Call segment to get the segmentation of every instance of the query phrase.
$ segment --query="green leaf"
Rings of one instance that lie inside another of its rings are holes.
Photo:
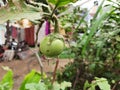
[[[48,90],[46,85],[42,82],[38,83],[32,83],[26,84],[25,88],[28,90]]]
[[[112,12],[112,5],[108,7],[108,9],[109,11],[106,12],[103,11],[103,8],[101,8],[101,6],[98,8],[99,13],[97,12],[97,16],[95,16],[95,18],[94,17],[92,23],[91,27],[89,28],[90,29],[90,32],[88,36],[87,41],[85,42],[83,49],[82,49],[82,54],[84,54],[86,50],[87,47],[93,35],[94,35],[96,31],[99,29],[99,27],[101,26],[104,20],[108,18],[108,15]],[[99,15],[99,17],[97,17]],[[103,1],[104,1],[104,0]],[[103,4],[103,3],[102,4]],[[100,15],[99,14],[100,14]],[[97,17],[97,18],[96,17]]]
[[[96,90],[95,87],[95,85],[93,85],[88,89],[91,90]]]
[[[40,73],[39,73],[34,70],[33,70],[28,74],[26,75],[20,87],[20,90],[26,90],[25,87],[26,84],[31,83],[38,83],[40,81],[41,77],[42,77]]]
[[[87,80],[84,86],[84,90],[96,90],[95,88],[97,85],[100,89],[101,90],[112,90],[110,88],[110,84],[109,86],[107,79],[103,78],[99,78],[95,77],[95,81],[94,79],[90,85]]]
[[[120,36],[115,36],[115,39],[118,41],[120,41]]]
[[[67,87],[71,87],[72,86],[70,82],[63,81],[60,86],[61,86],[61,90],[65,90]]]
[[[52,89],[55,90],[60,90],[60,84],[59,84],[56,82],[54,82],[53,87]]]
[[[36,88],[36,83],[29,83],[31,84],[26,84],[25,87],[27,90],[36,90],[35,86]]]
[[[7,90],[12,90],[13,86],[13,74],[12,70],[8,70],[8,71],[4,76],[0,83],[0,89],[1,90],[2,90],[1,88],[3,88],[3,90]]]
[[[101,90],[111,90],[110,88],[110,84],[109,86],[107,79],[103,78],[98,78],[96,81],[97,84]]]
[[[73,0],[49,0],[47,1],[53,4],[59,6],[57,7],[63,6],[71,2],[73,2]]]
[[[90,87],[90,85],[88,81],[87,80],[84,84],[84,89],[82,90],[88,90],[86,89]]]
[[[54,82],[52,90],[64,90],[68,87],[71,87],[71,83],[69,82],[63,81],[63,82],[59,84],[58,82]]]
[[[30,19],[28,20],[34,21],[38,19],[41,19],[42,12],[41,10],[40,12],[40,8],[31,6],[24,3],[26,2],[23,0],[17,0],[13,2],[14,1],[10,0],[8,1],[8,5],[4,7],[0,8],[0,24],[2,24],[6,22],[8,20],[13,20],[11,21],[18,20],[19,20],[23,18]],[[41,14],[39,13],[41,12]]]

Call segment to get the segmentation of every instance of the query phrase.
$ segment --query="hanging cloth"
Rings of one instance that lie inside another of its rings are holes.
[[[25,28],[25,42],[30,46],[34,46],[35,42],[34,44],[34,26],[33,26],[29,28]]]
[[[13,26],[11,26],[12,30],[12,38],[15,39],[17,38],[17,28]]]

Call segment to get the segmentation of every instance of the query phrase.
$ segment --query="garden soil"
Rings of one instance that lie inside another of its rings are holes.
[[[24,60],[17,60],[15,59],[11,61],[4,61],[0,62],[0,81],[6,72],[2,67],[5,66],[10,67],[8,68],[12,69],[12,70],[14,74],[14,78],[13,76],[14,80],[14,85],[13,90],[18,90],[18,87],[19,89],[21,82],[22,84],[22,80],[23,80],[25,75],[29,73],[30,71],[34,69],[35,70],[40,71],[40,66],[38,62],[36,57],[29,57],[28,59]],[[43,71],[47,74],[52,74],[52,73],[54,70],[56,60],[51,60],[53,59],[48,60],[44,60],[46,59],[42,60],[43,66],[44,66]],[[65,66],[67,63],[72,62],[72,60],[66,59],[60,59],[59,62],[58,69],[60,69],[60,68]]]

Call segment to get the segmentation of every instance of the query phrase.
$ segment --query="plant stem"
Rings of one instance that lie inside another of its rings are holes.
[[[116,82],[114,86],[113,86],[111,90],[115,90],[116,86],[119,84],[120,80]]]
[[[38,60],[38,62],[40,66],[42,78],[43,78],[43,65],[41,59],[36,51],[35,54]]]
[[[59,26],[57,17],[54,15],[53,20],[54,18],[55,24],[54,33],[59,33]]]
[[[53,10],[50,16],[52,18],[53,15],[58,5],[56,3],[56,5]]]
[[[54,32],[57,33],[59,32],[58,20],[56,16],[55,14],[54,16],[55,11],[58,6],[58,4],[56,4],[50,16],[51,20],[54,20],[55,24]]]
[[[45,21],[41,21],[41,22],[38,27],[36,34],[36,37],[35,44],[37,48],[38,35],[41,27],[44,22]]]
[[[56,65],[54,69],[53,75],[52,86],[54,82],[56,77],[56,73],[58,66],[59,62],[59,58],[57,58]]]
[[[73,90],[74,90],[79,79],[80,71],[77,67],[77,72],[74,84],[73,85]]]
[[[35,7],[39,7],[39,5],[37,4],[35,4],[29,1],[30,0],[25,0],[26,3],[31,5]]]

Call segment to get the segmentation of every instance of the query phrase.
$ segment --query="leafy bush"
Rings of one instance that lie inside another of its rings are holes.
[[[119,40],[119,36],[120,32],[119,28],[119,23],[120,17],[117,16],[120,14],[118,7],[120,7],[120,3],[118,1],[115,6],[109,5],[105,7],[101,8],[103,3],[99,6],[98,10],[95,15],[92,21],[90,26],[88,25],[83,25],[87,27],[83,28],[82,26],[82,28],[79,26],[86,23],[82,23],[84,22],[84,17],[80,19],[78,26],[75,28],[73,36],[73,40],[75,41],[75,45],[71,46],[72,52],[73,53],[75,54],[74,62],[67,65],[65,67],[62,72],[58,73],[58,81],[66,80],[72,82],[72,88],[75,90],[83,90],[83,86],[87,79],[89,83],[90,82],[94,80],[94,77],[102,77],[107,78],[107,79],[112,87],[110,88],[115,88],[115,90],[119,90],[119,83],[118,83],[120,79],[119,74],[120,68],[119,70],[120,64],[120,60],[119,54],[120,56]],[[103,8],[107,8],[107,10],[105,13]],[[115,79],[115,83],[111,82]],[[80,32],[81,30],[85,32]],[[78,34],[82,34],[82,36],[80,35]],[[100,89],[95,89],[98,90]],[[88,31],[89,29],[89,33]]]
[[[26,90],[25,87],[26,84],[31,83],[38,83],[41,79],[41,78],[46,76],[47,75],[42,76],[42,75],[34,70],[33,70],[28,74],[26,75],[20,87],[20,90]]]
[[[99,78],[95,77],[95,80],[92,81],[90,85],[87,80],[84,85],[84,90],[89,90],[87,89],[92,90],[96,90],[96,88],[99,88],[101,90],[111,90],[110,85],[108,83],[107,79],[103,78]]]
[[[69,82],[64,82],[66,81],[63,82],[60,84],[56,82],[54,82],[54,84],[50,86],[49,85],[44,83],[45,82],[34,83],[26,84],[26,89],[29,90],[66,90],[67,87],[71,87],[71,83]]]
[[[19,89],[20,90],[66,90],[67,87],[71,87],[71,83],[69,82],[63,81],[65,82],[60,83],[56,82],[53,83],[53,85],[50,78],[46,78],[48,77],[44,74],[43,75],[38,72],[34,70],[31,71],[31,72],[26,75]],[[12,90],[13,86],[13,74],[12,70],[8,70],[6,74],[4,76],[1,82],[0,83],[0,90]]]
[[[58,56],[60,59],[69,59],[67,58],[72,59],[73,59],[75,55],[73,55],[75,54],[70,52],[72,51],[71,48],[65,48],[63,52]]]

